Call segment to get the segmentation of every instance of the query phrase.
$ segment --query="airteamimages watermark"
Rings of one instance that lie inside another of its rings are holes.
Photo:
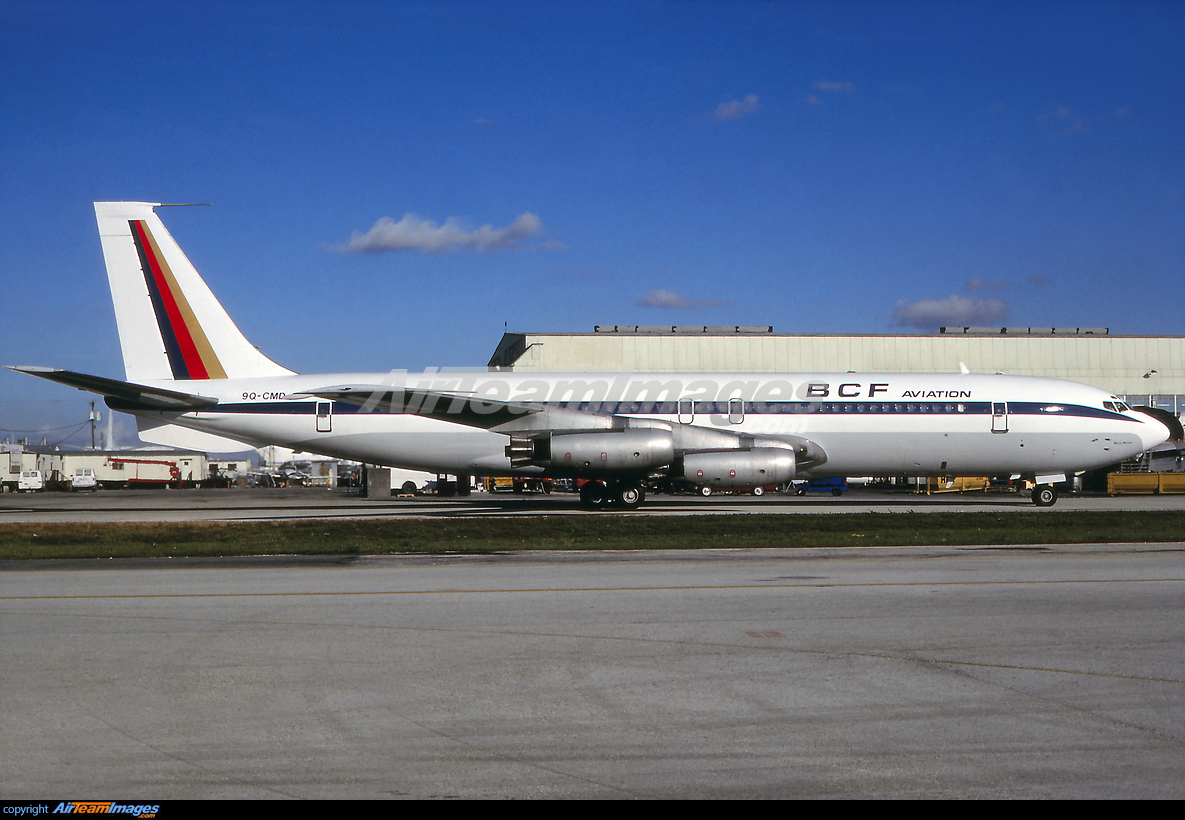
[[[142,818],[156,818],[160,812],[161,804],[142,803],[106,800],[90,801],[4,802],[1,813],[5,817],[19,818],[46,815],[73,814],[114,814]]]

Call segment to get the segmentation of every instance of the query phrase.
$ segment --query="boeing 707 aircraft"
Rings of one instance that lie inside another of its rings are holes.
[[[1170,424],[1095,387],[1045,378],[974,374],[778,373],[586,373],[422,372],[297,374],[268,359],[244,337],[157,216],[154,203],[100,201],[95,208],[126,370],[122,380],[39,366],[13,369],[102,395],[111,409],[135,415],[141,438],[154,443],[221,452],[273,445],[367,463],[457,475],[512,475],[584,478],[581,500],[589,507],[636,508],[644,499],[647,480],[659,476],[711,488],[748,489],[819,476],[975,475],[1024,477],[1035,484],[1031,499],[1040,506],[1052,505],[1058,496],[1052,485],[1077,472],[1118,463],[1168,440]]]

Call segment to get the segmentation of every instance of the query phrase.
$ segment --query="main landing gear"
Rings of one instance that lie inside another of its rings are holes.
[[[582,505],[590,509],[601,509],[610,505],[629,510],[637,509],[645,500],[645,490],[642,484],[636,481],[611,481],[607,484],[599,480],[590,480],[580,486],[580,497]]]
[[[1058,496],[1055,486],[1048,484],[1035,485],[1031,493],[1031,499],[1036,506],[1046,507],[1054,505],[1057,500]]]

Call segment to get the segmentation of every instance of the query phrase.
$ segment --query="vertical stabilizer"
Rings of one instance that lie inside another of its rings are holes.
[[[196,380],[289,375],[293,374],[261,354],[240,332],[153,210],[159,204],[134,202],[96,202],[94,206],[114,304],[127,381],[166,380]]]

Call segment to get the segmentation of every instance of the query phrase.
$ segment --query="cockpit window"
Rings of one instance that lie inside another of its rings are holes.
[[[1114,412],[1116,412],[1116,406],[1114,402],[1108,401],[1103,402],[1104,409]]]

